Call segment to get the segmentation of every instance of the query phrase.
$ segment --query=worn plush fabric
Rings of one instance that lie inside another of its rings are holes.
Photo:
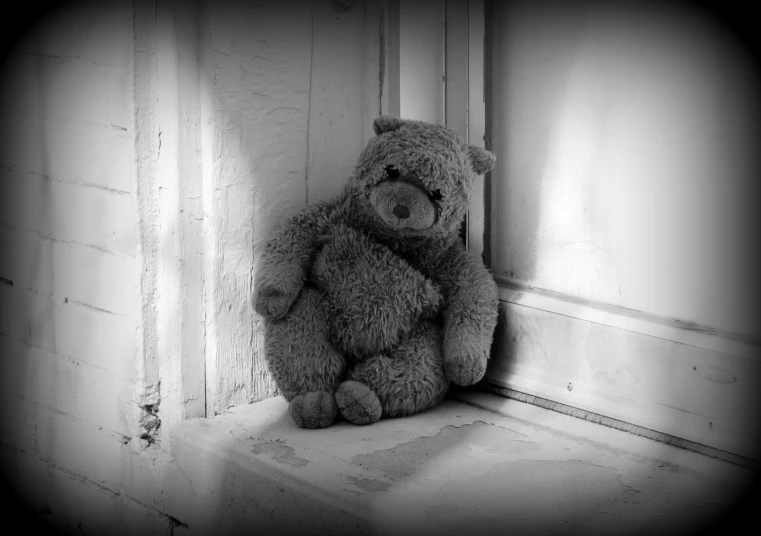
[[[497,286],[481,262],[467,254],[458,233],[468,206],[474,175],[488,172],[496,160],[490,152],[464,143],[451,130],[432,124],[383,116],[374,121],[375,134],[362,153],[349,184],[335,200],[312,205],[283,224],[267,243],[256,277],[255,309],[265,318],[265,348],[267,363],[279,389],[290,402],[290,413],[298,427],[319,428],[330,426],[339,414],[354,424],[369,424],[381,418],[415,414],[441,401],[450,383],[469,386],[483,378],[497,317]]]

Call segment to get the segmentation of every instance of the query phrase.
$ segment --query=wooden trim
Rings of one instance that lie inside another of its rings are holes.
[[[365,3],[364,22],[364,62],[365,82],[363,107],[364,113],[363,129],[364,135],[363,146],[375,135],[373,129],[373,123],[376,118],[386,112],[388,102],[386,73],[388,69],[387,63],[386,40],[386,19],[385,6],[382,0],[369,0]]]
[[[484,123],[484,145],[487,150],[491,150],[492,128],[491,118],[493,113],[492,98],[492,54],[493,16],[493,6],[491,0],[485,0],[483,10],[484,22],[483,77]],[[492,253],[491,241],[492,237],[491,229],[492,225],[492,180],[493,172],[489,171],[484,176],[484,194],[485,198],[484,207],[483,251],[482,256],[485,265],[491,269]],[[497,155],[497,162],[496,167],[500,165],[499,159],[501,155]]]
[[[484,4],[483,0],[471,0],[468,4],[468,85],[467,142],[478,147],[485,147],[486,131],[486,105],[484,95],[484,43],[485,31]],[[480,175],[475,180],[467,222],[467,247],[477,256],[483,258],[485,262],[485,225],[489,195],[486,186],[486,178]]]
[[[758,390],[761,379],[761,361],[758,347],[744,342],[624,314],[616,310],[605,310],[529,290],[519,290],[501,287],[500,321],[494,341],[494,352],[485,380],[495,385],[593,413],[741,456],[758,460],[761,432],[755,410],[761,400]]]
[[[143,306],[144,355],[139,364],[142,398],[139,403],[145,406],[160,404],[162,430],[181,420],[205,416],[205,332],[198,318],[205,314],[204,277],[204,243],[202,215],[202,177],[197,155],[201,148],[199,123],[201,114],[199,76],[197,60],[197,5],[171,6],[161,3],[156,10],[137,9],[135,14],[136,62],[135,112],[136,147],[140,169],[138,177],[143,271],[141,293],[148,306]]]
[[[499,277],[494,278],[500,286],[500,299],[505,301],[572,317],[684,344],[757,361],[761,361],[761,346],[758,341],[751,337],[726,332],[691,322],[687,322],[600,302],[578,298],[550,290],[537,288],[526,284]]]
[[[638,426],[602,415],[510,389],[486,383],[481,383],[473,388],[454,387],[450,390],[449,396],[462,402],[510,417],[512,417],[506,398],[547,409],[559,413],[633,434],[666,444],[685,449],[745,467],[758,470],[761,465],[758,461],[666,434]]]

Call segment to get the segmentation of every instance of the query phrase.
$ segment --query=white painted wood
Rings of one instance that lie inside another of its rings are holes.
[[[203,318],[204,313],[202,265],[203,261],[202,210],[198,127],[200,110],[196,41],[197,34],[195,8],[191,5],[160,4],[156,13],[156,39],[157,83],[156,123],[158,131],[156,179],[158,212],[158,254],[156,294],[158,359],[161,384],[161,416],[167,426],[184,419],[205,415],[205,378]]]
[[[388,80],[387,25],[388,19],[387,15],[388,3],[381,0],[366,0],[364,14],[363,68],[364,76],[364,90],[362,102],[363,110],[363,147],[370,138],[375,136],[373,129],[373,120],[388,111]]]
[[[143,364],[145,377],[162,381],[162,414],[171,422],[201,413],[212,415],[233,406],[276,394],[263,355],[262,325],[250,302],[259,252],[275,226],[310,202],[333,196],[346,182],[384,100],[381,77],[383,12],[378,2],[358,3],[343,11],[334,5],[302,2],[299,8],[262,2],[241,4],[218,2],[194,6],[160,5],[153,18],[145,15],[138,30],[149,56],[139,55],[138,117],[142,130],[140,153],[155,154],[155,161],[141,161],[143,236],[149,276],[143,285],[156,304],[143,312],[160,343],[153,357],[162,365],[152,373],[148,357]]]
[[[445,120],[444,74],[445,70],[444,39],[445,0],[429,0],[416,2],[399,2],[399,72],[400,116],[407,119],[413,119],[442,124]]]
[[[344,11],[338,10],[329,3],[314,3],[313,8],[313,33],[309,111],[308,166],[306,180],[307,193],[306,198],[307,203],[328,199],[338,194],[347,182],[362,149],[367,135],[367,124],[365,99],[377,103],[378,86],[376,81],[376,95],[366,95],[365,86],[369,77],[377,79],[379,68],[377,51],[375,61],[366,63],[367,55],[373,56],[364,46],[377,47],[375,38],[366,43],[368,33],[377,37],[379,21],[366,20],[365,6],[359,3]],[[368,127],[372,134],[372,122]]]
[[[758,446],[761,435],[755,409],[761,401],[758,389],[761,379],[761,364],[758,347],[740,346],[737,341],[715,342],[689,331],[661,325],[649,325],[646,321],[624,317],[524,292],[501,290],[502,316],[495,340],[495,352],[486,375],[487,381],[506,387],[747,457],[758,459]],[[717,349],[738,354],[723,353]]]
[[[156,45],[156,99],[155,117],[158,140],[155,181],[157,208],[157,239],[156,292],[154,297],[157,314],[156,339],[160,386],[160,412],[165,431],[184,418],[182,384],[183,364],[182,347],[183,297],[182,264],[185,260],[182,253],[183,233],[180,217],[181,204],[179,191],[184,180],[180,172],[180,155],[183,151],[184,140],[180,140],[180,106],[189,104],[179,100],[179,49],[176,32],[176,8],[165,3],[159,3],[156,8],[155,17]]]
[[[280,4],[253,2],[248,4],[212,3],[205,5],[201,22],[201,57],[203,88],[202,134],[204,197],[204,217],[211,220],[205,227],[206,252],[213,258],[205,264],[207,328],[206,406],[209,416],[233,406],[275,394],[264,361],[261,319],[254,313],[251,303],[257,255],[276,224],[302,208],[306,201],[307,152],[312,34],[312,10],[310,2]]]
[[[139,235],[137,259],[140,264],[139,292],[142,298],[136,335],[139,342],[139,350],[135,358],[136,380],[133,412],[130,418],[135,425],[135,434],[140,433],[138,424],[143,412],[138,407],[152,406],[160,401],[160,385],[159,356],[156,342],[158,329],[156,294],[158,243],[156,168],[156,157],[159,147],[158,127],[156,119],[157,91],[156,41],[155,28],[156,16],[155,7],[143,2],[134,4],[133,110],[132,133],[134,145],[133,150],[135,166],[131,178],[132,197],[139,226]]]
[[[485,148],[485,110],[484,87],[484,34],[485,30],[484,9],[484,2],[480,0],[469,0],[468,5],[468,88],[467,140],[469,144]],[[481,259],[484,253],[485,211],[486,193],[484,187],[485,180],[484,176],[477,176],[474,181],[471,203],[468,213],[468,224],[467,244],[469,251]]]
[[[611,307],[607,311],[596,307],[540,294],[536,292],[511,289],[501,285],[499,292],[501,300],[514,304],[555,313],[577,319],[647,335],[682,344],[757,361],[761,361],[761,349],[757,344],[739,339],[726,337],[710,333],[696,327],[690,328],[682,328],[674,326],[674,322],[667,319],[645,319],[621,308]]]
[[[198,13],[198,55],[199,77],[200,123],[200,148],[203,216],[202,229],[204,240],[204,256],[203,261],[204,289],[205,383],[204,389],[206,416],[212,416],[218,400],[218,356],[217,319],[215,303],[218,296],[215,283],[218,271],[218,257],[219,244],[217,238],[220,228],[220,219],[214,217],[216,210],[215,202],[216,194],[214,161],[217,153],[215,127],[216,109],[214,79],[215,53],[211,47],[211,18],[208,5],[203,5]]]
[[[454,130],[464,141],[468,141],[469,67],[469,13],[467,0],[446,0],[445,5],[445,36],[444,49],[445,71],[444,75],[445,87],[445,125]]]
[[[214,312],[216,375],[207,375],[207,415],[214,415],[233,405],[249,402],[261,394],[255,392],[255,375],[266,373],[262,353],[261,324],[252,311],[250,300],[255,283],[255,254],[277,221],[304,206],[306,192],[305,186],[309,81],[311,14],[309,6],[299,5],[290,15],[291,28],[285,28],[285,14],[273,5],[252,4],[246,7],[209,4],[212,72],[207,74],[213,81],[213,112],[212,212],[206,216],[216,220],[214,269],[209,276],[213,300],[206,305]],[[275,79],[270,75],[276,70],[282,73]]]
[[[385,58],[384,65],[384,78],[383,87],[387,102],[386,112],[397,117],[401,117],[401,108],[400,81],[401,71],[400,64],[401,60],[400,17],[400,0],[387,0],[385,4],[384,25],[384,54]]]
[[[200,417],[206,415],[205,386],[205,335],[204,331],[205,311],[204,267],[203,206],[201,175],[200,114],[200,85],[199,87],[197,9],[194,5],[181,5],[176,8],[174,19],[177,48],[177,89],[179,150],[177,155],[179,176],[177,195],[178,205],[177,226],[181,239],[178,249],[182,260],[179,269],[182,296],[179,305],[181,312],[180,338],[181,342],[181,367],[182,419]]]

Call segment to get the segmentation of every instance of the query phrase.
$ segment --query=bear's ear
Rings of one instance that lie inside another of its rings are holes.
[[[373,125],[373,129],[376,135],[380,135],[383,133],[393,131],[398,129],[407,121],[388,115],[382,115],[374,120]]]
[[[492,169],[496,161],[496,156],[491,152],[476,146],[470,145],[466,145],[467,150],[472,169],[478,175],[482,175]]]

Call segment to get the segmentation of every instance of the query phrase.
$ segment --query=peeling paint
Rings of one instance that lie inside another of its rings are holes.
[[[450,425],[446,426],[434,436],[420,438],[401,444],[389,449],[380,450],[372,453],[355,456],[351,461],[365,469],[382,471],[386,476],[395,480],[403,480],[437,465],[437,458],[444,453],[450,455],[453,450],[463,451],[462,458],[473,459],[473,445],[492,452],[501,452],[507,454],[516,454],[537,449],[537,445],[533,442],[519,440],[527,436],[502,427],[504,436],[509,440],[499,444],[485,443],[479,446],[479,437],[488,435],[495,426],[479,421],[474,423],[460,426]]]
[[[295,456],[295,452],[293,448],[283,443],[282,440],[276,440],[263,443],[258,443],[252,446],[251,452],[256,455],[265,454],[270,454],[276,462],[293,467],[302,467],[310,463],[306,459]]]
[[[358,487],[366,491],[371,492],[376,492],[387,491],[391,484],[384,482],[374,479],[370,479],[359,477],[354,477],[350,476],[346,479],[351,482]]]

